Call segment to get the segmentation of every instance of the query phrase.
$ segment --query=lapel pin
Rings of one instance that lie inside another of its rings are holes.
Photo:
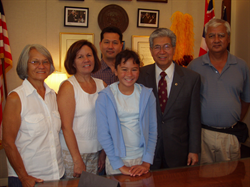
[[[175,83],[175,86],[178,86],[178,83]]]

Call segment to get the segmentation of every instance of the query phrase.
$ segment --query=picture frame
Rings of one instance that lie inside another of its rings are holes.
[[[89,8],[79,7],[73,7],[65,6],[64,9],[64,26],[73,27],[88,27],[89,17]]]
[[[67,52],[70,46],[75,42],[79,40],[80,40],[84,39],[89,41],[94,44],[94,34],[92,33],[68,33],[60,32],[60,59],[59,57],[60,66],[59,64],[60,71],[66,73],[65,67],[64,66],[64,62],[66,55]]]
[[[167,3],[169,1],[167,0],[136,0],[139,1],[152,2],[158,2]]]
[[[141,27],[154,28],[158,28],[159,26],[159,12],[160,12],[159,10],[145,9],[138,9],[137,22],[137,27]]]
[[[132,43],[131,41],[132,46],[131,47],[133,51],[137,52],[140,57],[142,64],[141,66],[149,65],[154,63],[154,60],[151,54],[149,43],[149,36],[132,35]]]

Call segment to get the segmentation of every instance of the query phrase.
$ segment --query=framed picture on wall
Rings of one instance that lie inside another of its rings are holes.
[[[149,36],[146,36],[132,35],[132,50],[133,50],[138,53],[142,62],[142,66],[143,66],[155,63],[154,62],[154,60],[152,56],[150,51],[149,40]]]
[[[69,7],[65,6],[64,9],[64,26],[77,27],[88,27],[89,13],[89,8],[73,7]]]
[[[137,27],[141,27],[154,28],[158,28],[159,26],[159,10],[143,9],[138,9],[137,23]]]
[[[62,33],[61,31],[60,36],[60,66],[60,71],[66,73],[65,67],[64,66],[64,62],[66,55],[67,52],[71,45],[75,42],[79,40],[85,39],[94,44],[94,34],[92,33]]]

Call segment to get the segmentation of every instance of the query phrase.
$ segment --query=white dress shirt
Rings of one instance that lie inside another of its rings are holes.
[[[175,66],[176,65],[172,62],[169,67],[165,70],[165,72],[167,75],[166,74],[165,78],[167,82],[167,90],[168,98],[170,93],[173,80]],[[158,85],[159,81],[161,78],[160,74],[162,71],[157,65],[155,62],[155,74],[156,78],[157,92],[158,90]]]
[[[26,170],[28,175],[45,180],[58,180],[63,176],[65,171],[62,157],[61,152],[61,148],[59,138],[59,132],[61,128],[61,122],[57,104],[56,100],[56,96],[55,92],[51,89],[44,83],[46,90],[45,97],[44,99],[38,94],[36,90],[26,78],[22,84],[22,85],[12,91],[17,93],[21,101],[21,123],[20,128],[17,135],[15,143],[18,150],[21,156]],[[16,173],[8,161],[8,175],[11,176],[18,177]]]

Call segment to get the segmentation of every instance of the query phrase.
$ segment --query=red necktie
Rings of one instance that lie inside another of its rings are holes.
[[[159,81],[158,88],[158,95],[161,109],[162,113],[164,113],[165,107],[168,99],[167,94],[167,83],[165,78],[166,74],[165,72],[161,72],[160,74],[161,78]]]

